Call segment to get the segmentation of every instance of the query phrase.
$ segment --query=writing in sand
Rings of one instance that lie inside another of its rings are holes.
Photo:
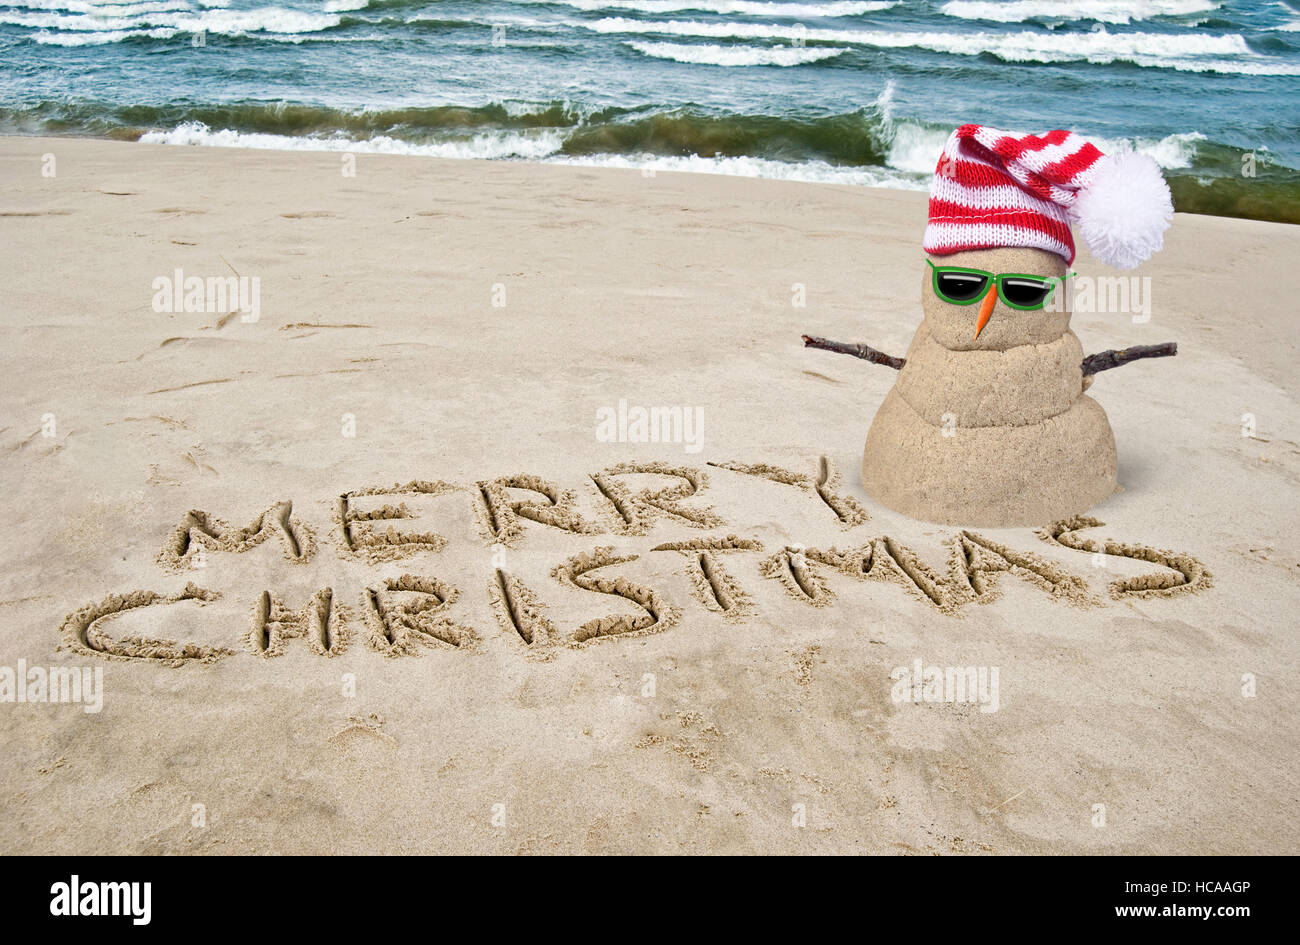
[[[462,591],[449,578],[448,539],[428,526],[470,512],[474,540],[483,544],[481,588],[501,631],[530,649],[587,644],[663,631],[695,607],[743,622],[758,613],[752,591],[760,582],[775,582],[792,598],[814,608],[831,605],[840,589],[859,581],[888,585],[942,616],[959,616],[966,606],[996,601],[1003,579],[1023,580],[1055,602],[1083,607],[1103,604],[1084,577],[1042,556],[962,528],[946,539],[947,559],[937,566],[891,535],[853,537],[851,546],[766,545],[708,505],[710,474],[735,485],[757,478],[771,483],[800,529],[818,517],[844,533],[862,532],[870,517],[859,502],[838,490],[838,476],[823,456],[814,472],[805,473],[765,464],[709,463],[710,469],[654,463],[625,463],[588,476],[585,509],[574,492],[536,475],[520,474],[466,484],[426,480],[353,490],[337,496],[328,535],[341,560],[370,568],[411,558],[410,572],[379,579],[344,594],[327,585],[300,599],[295,609],[266,587],[251,589],[250,616],[230,641],[265,659],[277,657],[296,639],[320,656],[337,656],[359,637],[373,651],[397,658],[425,648],[471,648],[484,637],[461,616]],[[239,651],[228,646],[154,638],[113,628],[123,615],[190,601],[201,605],[220,598],[220,592],[190,584],[177,594],[134,589],[88,604],[64,618],[60,648],[98,657],[176,665],[217,660]],[[190,510],[170,535],[156,559],[166,572],[198,571],[217,555],[240,554],[275,538],[286,561],[301,565],[317,553],[316,529],[296,515],[291,501],[274,503],[245,527],[233,527],[201,510]],[[1085,553],[1099,566],[1109,556],[1149,563],[1155,570],[1109,582],[1110,598],[1170,597],[1209,588],[1212,575],[1190,554],[1080,534],[1105,524],[1092,517],[1077,516],[1046,525],[1032,534],[1049,545]],[[530,532],[555,555],[548,579],[523,581],[509,565]],[[593,607],[599,596],[618,599],[620,612],[580,622],[553,598],[576,593]],[[599,536],[640,537],[648,548],[618,553]],[[644,536],[661,523],[696,536],[656,542]],[[761,510],[769,530],[775,505],[749,503],[740,508]],[[631,578],[627,566],[641,558],[652,563],[650,578],[643,562]],[[418,516],[412,506],[444,512]],[[727,482],[711,495],[727,498]]]

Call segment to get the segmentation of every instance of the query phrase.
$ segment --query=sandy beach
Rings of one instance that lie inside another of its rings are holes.
[[[0,853],[473,853],[1292,854],[1300,847],[1300,709],[1286,688],[1300,669],[1300,411],[1291,273],[1300,254],[1300,227],[1178,213],[1162,252],[1136,272],[1149,280],[1150,319],[1112,312],[1074,314],[1084,352],[1176,340],[1180,353],[1099,374],[1090,390],[1114,427],[1121,491],[1069,526],[968,530],[913,521],[872,502],[858,481],[865,435],[895,376],[889,368],[801,346],[801,333],[862,342],[902,356],[920,320],[926,194],[834,185],[569,166],[0,137],[0,239],[4,260],[0,460],[16,537],[0,546],[0,667],[102,671],[102,705],[0,701]],[[899,672],[920,667],[996,669],[995,700],[899,700]],[[669,442],[639,442],[642,413],[666,422]],[[1101,273],[1082,246],[1074,271]]]

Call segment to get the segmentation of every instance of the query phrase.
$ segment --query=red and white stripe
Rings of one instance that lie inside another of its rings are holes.
[[[931,255],[945,255],[965,250],[1016,247],[1040,248],[1061,255],[1070,265],[1075,255],[1069,212],[1080,190],[1089,185],[1095,164],[1103,155],[1097,148],[1072,132],[1057,129],[1042,136],[1018,136],[979,125],[966,125],[955,130],[946,143],[932,182],[928,224],[922,246]]]

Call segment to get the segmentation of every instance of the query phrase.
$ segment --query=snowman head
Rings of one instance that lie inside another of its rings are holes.
[[[1173,213],[1171,197],[1157,164],[1149,157],[1126,150],[1106,155],[1072,131],[1056,130],[1041,136],[1013,134],[979,125],[963,125],[949,136],[937,165],[930,192],[929,217],[922,246],[927,254],[922,297],[933,337],[953,350],[999,349],[1054,340],[1068,328],[1068,286],[1061,283],[1076,255],[1071,223],[1078,226],[1095,258],[1118,268],[1133,268],[1159,249]],[[1046,279],[1059,283],[1048,305],[1034,305]]]
[[[1071,292],[1064,260],[1057,254],[1037,248],[1019,247],[971,250],[925,257],[922,302],[927,327],[932,338],[948,350],[1004,350],[1021,345],[1047,343],[1060,338],[1069,327]]]

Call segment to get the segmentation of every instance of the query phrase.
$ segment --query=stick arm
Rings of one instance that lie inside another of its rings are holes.
[[[904,358],[894,357],[865,344],[839,342],[816,336],[804,335],[802,337],[805,347],[813,348],[847,354],[878,364],[900,370],[906,362]]]
[[[1111,349],[1086,356],[1082,363],[1082,373],[1086,377],[1142,359],[1173,356],[1177,354],[1177,345],[1174,341],[1151,345],[1138,345],[1123,349]]]
[[[1109,349],[1086,356],[1082,362],[1082,373],[1086,379],[1103,371],[1113,369],[1138,360],[1177,355],[1177,345],[1174,341],[1151,345],[1137,345],[1122,349]],[[839,342],[817,336],[803,335],[802,339],[806,347],[846,354],[900,371],[906,363],[906,359],[889,355],[864,343]]]

